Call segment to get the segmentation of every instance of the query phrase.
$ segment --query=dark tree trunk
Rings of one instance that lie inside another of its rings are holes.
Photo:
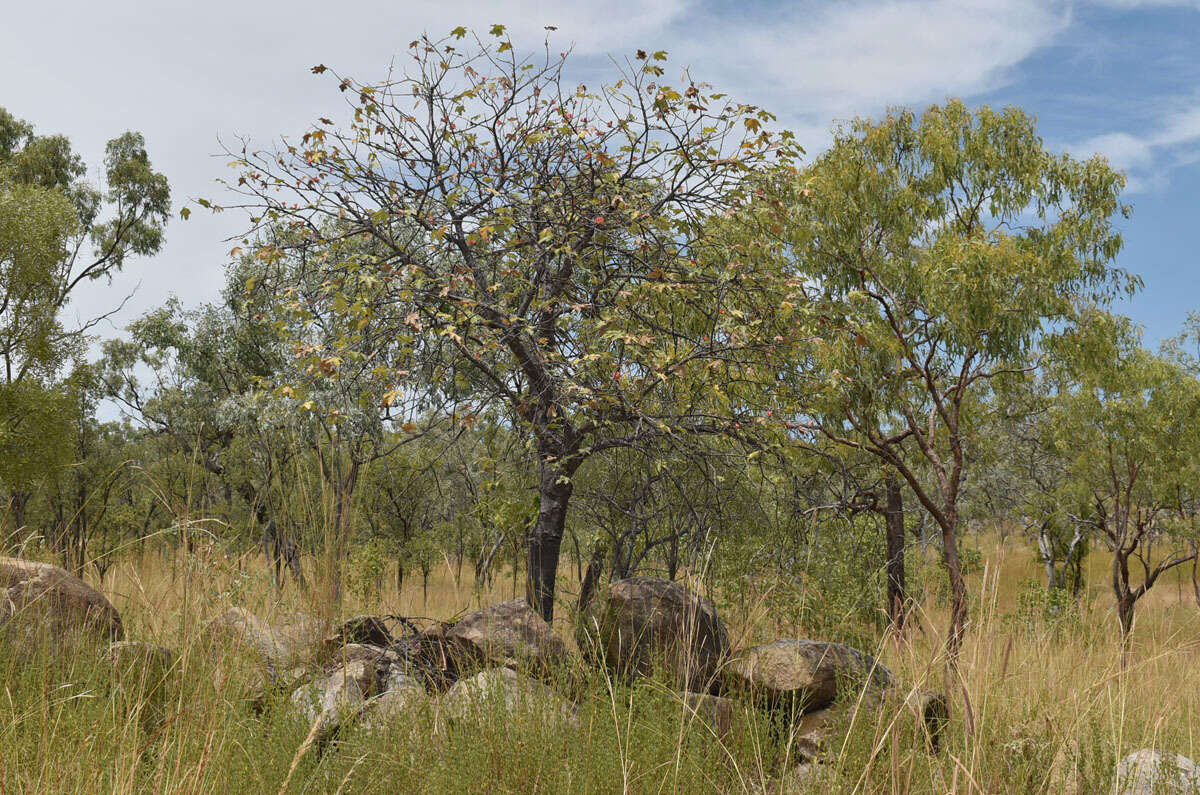
[[[887,607],[889,620],[896,633],[903,633],[906,620],[906,604],[907,598],[905,560],[905,524],[903,500],[900,482],[894,478],[889,478],[886,484],[886,494],[887,498],[884,516],[885,520],[887,552],[886,572],[887,576]]]
[[[1123,669],[1127,664],[1135,613],[1136,598],[1132,593],[1118,594],[1117,605],[1117,610],[1121,634],[1121,660]]]
[[[27,506],[31,496],[30,492],[22,491],[13,491],[10,496],[10,507],[12,519],[12,527],[14,531],[18,531],[25,527],[26,523],[27,510]]]
[[[553,617],[556,577],[569,499],[573,489],[570,473],[544,462],[541,468],[539,492],[539,509],[536,521],[529,537],[527,569],[527,603],[549,623]]]
[[[593,551],[581,584],[578,606],[578,611],[582,613],[587,608],[595,594],[598,585],[605,554],[603,543],[597,543]]]
[[[667,556],[667,560],[668,580],[675,581],[678,575],[679,561],[679,547],[680,533],[677,531],[672,531],[668,547]]]
[[[1194,597],[1198,607],[1200,607],[1200,577],[1198,577],[1198,566],[1200,566],[1200,557],[1194,557],[1192,563],[1192,581]],[[1196,554],[1195,545],[1191,551]]]

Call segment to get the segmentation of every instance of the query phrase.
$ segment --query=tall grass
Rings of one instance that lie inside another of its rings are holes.
[[[935,593],[926,594],[915,627],[902,639],[881,637],[873,651],[907,686],[948,691],[954,714],[938,755],[925,751],[912,718],[901,710],[859,711],[809,789],[818,792],[1107,792],[1117,758],[1148,745],[1200,758],[1194,718],[1200,707],[1200,613],[1183,581],[1165,580],[1140,605],[1130,666],[1121,670],[1119,638],[1109,596],[1100,584],[1086,592],[1078,609],[1056,613],[1031,607],[1023,580],[1038,573],[1027,551],[1011,541],[986,545],[984,572],[974,577],[971,629],[955,679],[948,681],[940,653],[945,616]],[[32,657],[0,651],[0,792],[277,792],[309,727],[280,692],[258,707],[244,698],[257,676],[255,664],[240,650],[214,642],[202,631],[208,619],[237,604],[271,619],[292,612],[321,613],[321,600],[290,586],[280,595],[259,557],[228,555],[216,541],[206,538],[186,554],[152,546],[126,552],[100,586],[122,613],[128,637],[167,646],[179,655],[158,721],[145,719],[153,707],[149,689],[118,675],[90,648],[68,655],[51,644]],[[580,707],[575,723],[547,722],[540,713],[506,714],[497,704],[477,720],[446,721],[431,698],[385,728],[345,730],[324,752],[301,759],[289,792],[779,792],[779,776],[794,753],[765,717],[747,709],[726,739],[688,711],[669,685],[652,681],[627,686],[593,670],[571,685]],[[434,573],[426,596],[418,580],[368,603],[348,591],[342,613],[393,613],[444,618],[512,596],[505,577],[485,593],[456,580],[449,561]],[[808,632],[752,606],[730,634],[747,644]],[[1104,584],[1104,558],[1095,554],[1091,581]],[[557,631],[570,638],[565,616]]]

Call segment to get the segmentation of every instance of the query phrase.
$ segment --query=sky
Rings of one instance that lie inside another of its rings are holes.
[[[512,0],[346,0],[338,4],[293,0],[175,2],[171,0],[49,0],[7,7],[0,19],[0,105],[45,133],[65,133],[96,175],[106,141],[129,129],[143,132],[154,167],[168,176],[176,209],[159,255],[131,260],[111,284],[95,282],[77,297],[71,310],[82,319],[110,309],[132,294],[124,309],[96,332],[109,336],[174,293],[189,307],[218,298],[232,241],[247,226],[244,216],[197,211],[182,222],[177,209],[199,197],[223,200],[218,178],[231,174],[222,147],[269,146],[281,136],[298,137],[318,118],[344,107],[334,79],[310,73],[318,62],[365,82],[383,78],[393,60],[419,34],[441,35],[461,24],[485,32],[493,23],[505,24],[517,49],[539,47],[550,24],[555,48],[573,48],[572,62],[580,75],[612,74],[610,58],[623,59],[639,49],[669,51],[670,75],[683,70],[740,100],[760,105],[775,113],[811,155],[821,151],[835,122],[880,114],[890,106],[922,107],[954,96],[973,104],[1018,105],[1036,116],[1047,147],[1081,157],[1101,152],[1128,175],[1127,199],[1135,214],[1121,225],[1126,244],[1117,264],[1144,277],[1144,291],[1118,307],[1144,326],[1149,346],[1177,332],[1188,312],[1200,310],[1198,250],[1200,235],[1200,0],[844,0],[832,2],[745,0],[628,0],[543,2]]]

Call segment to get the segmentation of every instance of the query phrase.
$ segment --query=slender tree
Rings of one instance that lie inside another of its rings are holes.
[[[946,644],[951,662],[956,659],[967,624],[967,593],[959,558],[960,494],[971,457],[969,447],[982,398],[996,377],[1035,366],[1037,344],[1047,328],[1072,321],[1079,301],[1105,298],[1136,284],[1111,264],[1121,244],[1111,220],[1125,211],[1118,198],[1124,179],[1099,158],[1082,162],[1045,150],[1032,118],[1017,109],[972,111],[956,101],[917,115],[898,109],[880,121],[858,120],[836,130],[832,147],[796,178],[786,174],[774,186],[760,228],[776,240],[779,254],[795,277],[794,299],[809,308],[794,337],[798,347],[793,368],[802,427],[838,444],[866,451],[897,472],[938,526],[953,599]]]
[[[1123,646],[1127,654],[1137,604],[1164,572],[1195,559],[1198,528],[1185,506],[1200,472],[1200,446],[1193,431],[1200,419],[1200,381],[1177,364],[1151,354],[1140,346],[1140,338],[1126,319],[1093,312],[1086,327],[1057,341],[1056,391],[1052,413],[1053,446],[1070,471],[1061,499],[1087,507],[1085,516],[1112,553],[1112,584]],[[1152,551],[1155,544],[1161,549],[1156,557]]]

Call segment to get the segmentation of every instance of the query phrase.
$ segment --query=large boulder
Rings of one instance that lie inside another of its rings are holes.
[[[323,638],[323,623],[315,618],[301,614],[281,617],[274,625],[243,608],[231,608],[209,624],[208,631],[210,638],[229,643],[233,648],[251,653],[264,665],[271,674],[291,668],[309,659]]]
[[[576,712],[575,707],[543,683],[524,676],[509,668],[493,668],[482,671],[471,678],[458,680],[441,698],[440,705],[442,714],[451,720],[465,720],[476,722],[483,716],[498,713],[511,714],[517,712],[538,715],[547,720],[573,720]]]
[[[725,671],[725,680],[730,692],[747,694],[772,709],[787,709],[798,715],[819,710],[832,704],[841,692],[855,691],[876,700],[896,684],[893,675],[872,656],[844,644],[800,639],[783,639],[747,649],[734,656]]]
[[[662,673],[678,687],[695,692],[707,692],[715,688],[718,675],[729,654],[729,637],[713,605],[677,583],[655,578],[639,576],[611,583],[606,592],[591,601],[581,618],[578,630],[580,647],[615,675],[628,679]]]
[[[1114,791],[1120,795],[1158,795],[1168,793],[1200,793],[1200,766],[1190,759],[1178,754],[1150,749],[1140,749],[1121,759],[1117,766]]]
[[[0,626],[26,640],[39,639],[59,643],[63,638],[82,635],[110,641],[123,639],[124,630],[118,611],[103,595],[80,579],[60,567],[45,563],[0,556]]]
[[[541,616],[530,608],[524,598],[518,598],[468,613],[445,632],[445,638],[460,651],[464,663],[475,662],[484,666],[513,664],[541,673],[546,673],[560,666],[567,658],[566,646],[561,639],[554,635],[550,627]]]

